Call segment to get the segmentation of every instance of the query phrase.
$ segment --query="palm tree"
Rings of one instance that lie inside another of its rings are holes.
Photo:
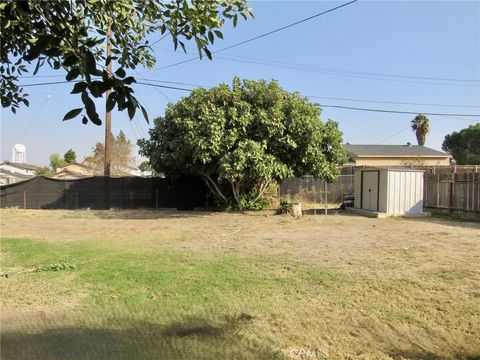
[[[411,127],[414,132],[415,130],[416,138],[417,136],[418,145],[423,146],[424,146],[425,142],[426,136],[429,132],[429,120],[425,115],[421,114],[418,114],[411,122]]]

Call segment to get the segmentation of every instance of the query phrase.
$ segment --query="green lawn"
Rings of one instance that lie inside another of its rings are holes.
[[[375,247],[371,249],[373,257],[362,264],[352,254],[333,262],[311,261],[300,258],[289,250],[273,252],[263,251],[251,252],[241,250],[241,236],[228,240],[239,247],[234,251],[215,249],[189,247],[191,231],[174,241],[184,243],[180,250],[167,243],[148,247],[142,242],[108,239],[80,239],[69,241],[52,241],[48,239],[6,238],[1,239],[2,269],[11,273],[9,277],[1,279],[3,303],[8,311],[2,311],[2,359],[323,359],[363,358],[368,359],[407,358],[430,359],[457,358],[472,359],[480,357],[479,273],[469,266],[437,266],[413,276],[411,272],[421,258],[429,253],[428,249],[407,249],[393,247],[390,251],[391,260],[379,265]],[[54,272],[25,272],[40,266],[64,261],[76,263],[76,269]],[[395,220],[383,220],[395,227],[399,222]],[[291,230],[290,236],[298,236],[298,231]]]

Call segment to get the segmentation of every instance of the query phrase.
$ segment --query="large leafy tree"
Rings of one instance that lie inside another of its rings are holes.
[[[464,165],[480,165],[480,123],[477,123],[459,131],[446,135],[442,145],[443,150],[451,153],[457,164]]]
[[[128,174],[128,167],[134,166],[135,158],[133,151],[133,145],[130,140],[126,138],[125,134],[121,130],[117,136],[111,136],[112,162],[111,164],[112,168],[112,175],[124,175]],[[84,164],[90,167],[98,174],[103,174],[104,164],[104,158],[105,148],[103,143],[97,142],[92,150],[92,154],[88,156],[84,159]]]
[[[136,81],[134,76],[127,76],[126,69],[134,69],[140,65],[152,68],[156,58],[147,38],[170,36],[176,49],[179,44],[185,51],[185,41],[195,40],[200,57],[204,54],[211,59],[209,45],[214,43],[215,38],[224,38],[220,30],[225,21],[230,20],[236,25],[239,16],[246,18],[252,15],[245,0],[138,0],[30,1],[5,0],[0,3],[0,57],[2,63],[0,67],[0,87],[2,107],[9,107],[14,113],[21,103],[28,105],[27,95],[18,84],[19,78],[29,71],[28,63],[35,67],[33,75],[46,63],[53,69],[64,69],[67,81],[76,81],[72,93],[80,95],[85,107],[71,110],[64,116],[65,121],[83,113],[83,123],[90,121],[100,126],[101,121],[92,98],[100,98],[108,89],[113,90],[107,101],[107,109],[127,110],[131,119],[139,107],[148,121],[147,114],[133,94],[132,84]],[[112,33],[112,57],[106,57],[105,45],[109,29]],[[107,65],[113,60],[119,66],[112,72],[107,71]]]
[[[290,93],[282,89],[277,82],[242,80],[235,78],[232,87],[223,84],[209,90],[199,88],[175,104],[169,104],[163,116],[156,119],[154,128],[150,130],[150,139],[139,140],[140,152],[147,157],[155,170],[169,175],[192,174],[202,177],[214,195],[222,202],[228,202],[233,197],[241,210],[243,200],[247,195],[251,201],[258,200],[272,181],[279,181],[293,175],[300,176],[311,173],[315,178],[333,181],[338,174],[338,165],[347,160],[342,145],[342,135],[336,122],[330,120],[322,124],[319,107],[297,93]]]
[[[426,138],[426,136],[429,132],[430,131],[429,124],[429,120],[425,115],[421,114],[418,114],[411,122],[411,127],[412,129],[415,133],[417,139],[418,145],[423,146],[424,146]]]

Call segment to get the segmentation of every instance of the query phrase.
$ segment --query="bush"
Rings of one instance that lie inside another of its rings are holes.
[[[292,204],[290,200],[286,198],[281,198],[280,201],[280,205],[279,210],[281,214],[285,214],[290,212],[292,208]]]
[[[249,197],[242,197],[241,202],[243,210],[252,211],[264,211],[269,209],[269,201],[266,199],[259,199],[255,201],[250,199],[247,198]]]
[[[72,270],[76,268],[76,265],[69,261],[62,261],[64,262],[51,264],[41,266],[36,268],[35,271],[36,272],[58,271],[68,270]]]

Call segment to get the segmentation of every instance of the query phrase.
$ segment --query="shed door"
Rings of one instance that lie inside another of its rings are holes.
[[[378,185],[379,171],[363,171],[362,174],[363,183],[362,192],[362,209],[374,211],[378,211]]]

